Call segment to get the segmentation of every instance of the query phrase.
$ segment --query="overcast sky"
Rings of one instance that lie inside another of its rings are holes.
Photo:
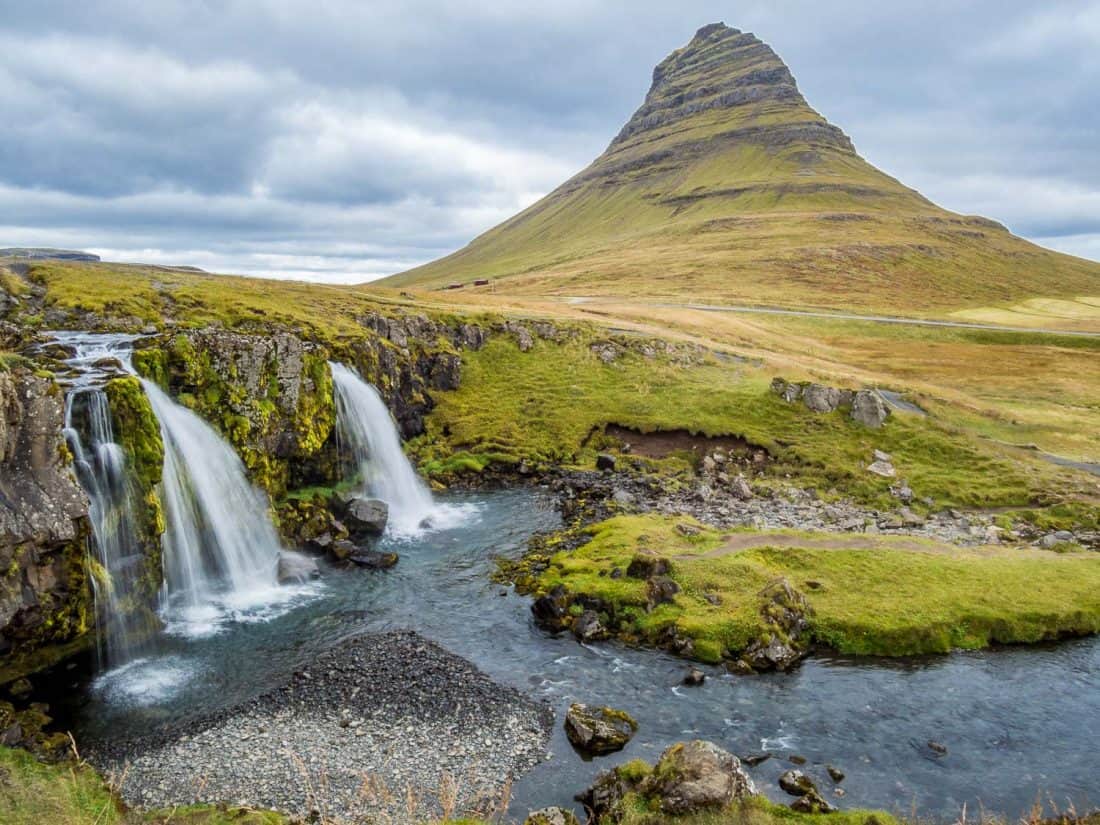
[[[654,65],[706,23],[717,21],[758,34],[786,60],[811,104],[848,133],[867,159],[954,211],[986,215],[1045,245],[1100,260],[1100,0],[1021,2],[1006,0],[679,2],[560,0],[551,3],[435,0],[106,0],[78,2],[0,0],[0,245],[47,245],[90,249],[110,259],[198,265],[206,269],[354,282],[398,271],[447,253],[536,199],[597,156],[644,97]]]

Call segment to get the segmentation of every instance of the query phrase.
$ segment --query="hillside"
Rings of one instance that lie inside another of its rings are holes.
[[[382,285],[435,288],[489,277],[495,290],[524,295],[580,296],[603,295],[777,305],[931,313],[1016,302],[1037,296],[1062,297],[1100,294],[1100,264],[1049,251],[1016,237],[992,220],[949,213],[862,159],[847,136],[807,105],[786,65],[770,47],[751,34],[714,23],[700,29],[688,45],[672,53],[656,67],[646,100],[597,160],[538,202],[445,258],[384,280]]]

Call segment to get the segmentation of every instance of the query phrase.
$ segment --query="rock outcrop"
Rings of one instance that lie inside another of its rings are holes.
[[[675,744],[664,750],[655,767],[637,760],[599,774],[591,786],[576,797],[590,813],[592,821],[615,822],[624,814],[624,803],[629,796],[639,797],[648,809],[669,816],[682,816],[708,811],[717,811],[757,793],[754,784],[743,769],[737,757],[708,741],[695,740]]]
[[[771,382],[771,391],[790,404],[800,401],[810,410],[817,413],[830,413],[840,409],[847,409],[851,418],[858,423],[871,428],[879,428],[884,425],[891,412],[879,393],[871,389],[854,390],[837,388],[810,382],[790,382],[778,377]]]
[[[64,394],[51,380],[22,369],[0,374],[0,572],[0,678],[18,674],[25,658],[45,647],[68,647],[85,639],[93,620],[92,601],[84,564],[86,542],[89,530],[88,501],[71,468],[71,459],[62,436],[64,421]]]
[[[624,711],[606,707],[592,707],[579,703],[573,703],[567,710],[564,726],[567,737],[572,745],[583,754],[590,756],[606,754],[621,750],[633,736],[638,726],[635,720]]]

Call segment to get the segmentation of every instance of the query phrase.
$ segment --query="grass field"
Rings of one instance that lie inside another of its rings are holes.
[[[1032,642],[1100,631],[1100,556],[1086,551],[1065,553],[1016,548],[963,548],[922,539],[812,534],[787,531],[725,534],[684,519],[651,515],[617,517],[589,528],[591,539],[577,550],[557,554],[539,581],[540,592],[561,584],[570,592],[593,596],[615,605],[617,615],[629,617],[628,632],[644,640],[655,640],[670,625],[694,640],[697,657],[716,662],[726,651],[737,653],[762,634],[760,590],[781,576],[804,594],[813,609],[810,628],[814,641],[847,654],[892,656],[946,652],[956,648],[982,648],[994,643]],[[683,589],[674,602],[648,610],[645,581],[608,575],[615,567],[625,571],[638,552],[653,553],[671,560],[673,578]],[[685,523],[700,531],[687,536],[676,527]],[[718,596],[718,605],[703,597]]]

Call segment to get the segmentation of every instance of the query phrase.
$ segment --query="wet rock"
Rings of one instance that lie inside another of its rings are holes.
[[[640,789],[643,795],[655,801],[662,813],[677,816],[707,810],[717,810],[755,793],[755,786],[742,768],[737,757],[710,742],[699,740],[678,743],[665,750],[651,774],[642,781]]]
[[[855,393],[851,406],[851,418],[864,426],[877,429],[883,426],[889,414],[889,410],[884,403],[879,395],[872,390],[860,390]]]
[[[837,783],[841,782],[846,778],[846,774],[840,769],[830,764],[826,764],[826,770],[832,780]]]
[[[384,552],[366,548],[356,548],[355,552],[350,555],[347,560],[358,566],[370,569],[379,570],[392,568],[398,563],[399,559],[398,553]]]
[[[576,749],[586,755],[601,755],[619,751],[630,741],[639,726],[627,712],[607,707],[592,707],[579,703],[572,703],[567,711],[564,726],[567,737]]]
[[[636,554],[632,559],[626,570],[626,575],[631,578],[644,579],[667,575],[671,569],[669,560],[660,556],[645,554]]]
[[[792,796],[802,796],[808,793],[816,791],[816,787],[812,780],[800,770],[788,770],[781,774],[778,780],[780,788]]]
[[[790,804],[790,808],[795,811],[800,813],[815,814],[835,812],[836,808],[828,802],[821,796],[820,792],[815,789],[805,794],[804,794]]]
[[[751,767],[755,767],[773,757],[771,753],[764,752],[740,756],[741,762]]]
[[[691,667],[683,679],[683,684],[690,686],[701,686],[706,681],[706,673],[697,667]]]
[[[344,522],[353,538],[372,535],[380,535],[384,532],[388,519],[388,505],[381,500],[356,497],[349,501],[344,516]]]
[[[927,743],[928,748],[937,755],[944,756],[948,754],[948,749],[946,745],[934,740],[929,740]]]
[[[551,632],[559,632],[571,626],[571,618],[568,611],[571,601],[563,587],[559,585],[546,594],[539,597],[533,602],[531,608],[536,624],[540,627]]]
[[[596,468],[601,471],[611,471],[615,469],[616,465],[616,460],[614,456],[606,453],[601,453],[597,455],[596,462]]]
[[[579,825],[577,818],[573,812],[559,807],[549,807],[530,812],[525,819],[523,825]]]
[[[277,576],[279,583],[299,583],[320,577],[320,571],[314,559],[299,553],[284,550],[279,553]]]
[[[575,637],[582,642],[591,642],[610,638],[610,632],[601,622],[597,613],[592,610],[585,610],[582,614],[574,619],[572,630]]]

